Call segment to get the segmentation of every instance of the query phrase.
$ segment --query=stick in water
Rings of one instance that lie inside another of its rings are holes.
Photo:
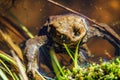
[[[103,28],[113,36],[118,40],[120,41],[120,37],[113,29],[108,26],[106,26],[102,25],[97,22],[96,22],[88,17],[82,14],[81,13],[71,9],[56,2],[52,0],[47,0],[50,2],[58,6],[71,12],[81,16],[95,24]]]

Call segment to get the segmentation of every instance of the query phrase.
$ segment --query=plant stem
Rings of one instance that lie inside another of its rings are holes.
[[[70,52],[70,51],[67,46],[66,44],[63,44],[68,54],[71,58],[73,61],[74,63],[75,60]]]

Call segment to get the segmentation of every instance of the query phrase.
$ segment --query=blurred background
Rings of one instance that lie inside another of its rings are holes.
[[[61,14],[70,13],[70,12],[55,5],[51,3],[46,0],[1,0],[0,3],[0,14],[1,18],[0,21],[0,25],[3,25],[6,30],[14,40],[15,44],[19,44],[29,38],[17,27],[15,26],[19,26],[19,24],[18,24],[13,16],[14,15],[15,17],[33,33],[33,35],[37,35],[47,19],[48,19],[49,16],[54,15]],[[101,23],[105,23],[109,25],[110,27],[114,29],[117,34],[120,35],[120,0],[53,0],[61,4],[79,12],[92,19],[96,21]],[[100,57],[104,57],[110,59],[111,59],[111,57],[107,57],[109,56],[105,54],[107,53],[111,55],[110,56],[114,57],[115,49],[115,47],[113,46],[108,42],[107,41],[100,38],[94,38],[96,39],[91,39],[88,41],[88,45],[93,54],[96,56],[96,59]],[[15,29],[21,32],[18,34],[14,33],[15,30],[10,30],[11,27],[15,27]],[[6,23],[4,23],[4,21],[13,26],[10,27],[7,27]],[[12,13],[13,15],[12,15],[8,13]],[[21,36],[21,37],[19,36],[20,34]]]

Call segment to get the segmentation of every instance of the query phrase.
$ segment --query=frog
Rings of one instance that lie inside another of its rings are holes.
[[[81,41],[80,43],[79,50],[79,56],[83,56],[81,57],[83,61],[86,61],[88,57],[93,57],[90,50],[89,49],[86,45],[86,43],[90,38],[97,37],[101,37],[106,39],[111,42],[116,46],[118,47],[119,46],[115,40],[113,39],[112,39],[111,35],[108,34],[104,29],[100,27],[100,28],[96,25],[95,24],[91,25],[89,23],[86,19],[76,14],[70,13],[69,14],[57,15],[50,16],[40,31],[39,35],[34,37],[34,38],[27,40],[26,45],[25,52],[27,57],[28,63],[28,67],[27,72],[32,72],[34,76],[35,75],[35,71],[42,68],[44,72],[45,68],[48,70],[46,71],[50,71],[52,70],[48,69],[52,67],[50,63],[49,51],[50,51],[51,47],[53,47],[57,53],[60,53],[60,56],[64,51],[65,53],[65,47],[64,49],[63,44],[65,44],[72,49],[74,49],[78,42]],[[70,59],[66,56],[69,60],[67,61],[62,59],[64,59],[62,56],[61,60],[63,60],[63,63],[70,63]],[[40,65],[37,64],[41,63],[40,64]],[[47,67],[46,65],[47,63]],[[43,57],[40,57],[41,56]]]

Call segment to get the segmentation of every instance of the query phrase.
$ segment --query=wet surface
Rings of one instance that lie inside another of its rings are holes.
[[[115,51],[115,48],[111,45],[113,44],[111,44],[107,41],[101,38],[92,38],[94,39],[90,39],[87,44],[92,53],[93,56],[94,54],[94,58],[91,58],[91,60],[95,61],[93,60],[97,61],[95,60],[99,61],[100,57],[101,58],[107,59],[106,58],[109,60],[113,58],[114,56],[115,58],[115,53],[114,55]]]
[[[99,22],[108,24],[109,25],[120,35],[120,14],[120,1],[118,0],[53,0],[72,9],[78,11],[87,16]],[[31,0],[20,0],[22,1],[16,0],[13,7],[11,8],[11,12],[26,26],[27,26],[30,31],[35,35],[37,35],[40,29],[48,18],[49,16],[59,14],[69,13],[69,11],[67,11],[55,5],[50,3],[46,0],[35,0],[37,1]],[[107,51],[112,56],[114,56],[115,49],[114,48],[111,44],[104,40],[102,40],[98,38],[91,40],[88,42],[89,49],[90,48],[93,54],[94,52],[96,56],[96,58],[101,56],[109,58],[105,55],[105,51]]]
[[[44,23],[48,17],[48,16],[53,15],[60,14],[69,13],[69,12],[55,5],[50,3],[46,0],[35,0],[37,1],[31,0],[24,0],[20,1],[16,0],[15,5],[11,10],[23,24],[27,26],[34,34],[36,34],[41,26],[43,26]],[[99,22],[106,23],[110,25],[111,24],[113,24],[119,21],[120,21],[120,7],[119,9],[120,5],[120,1],[118,0],[96,0],[98,1],[92,0],[75,0],[77,1],[71,0],[65,0],[67,1],[61,0],[55,0],[55,1],[72,9],[78,11],[87,16]],[[36,31],[33,30],[38,30]]]

